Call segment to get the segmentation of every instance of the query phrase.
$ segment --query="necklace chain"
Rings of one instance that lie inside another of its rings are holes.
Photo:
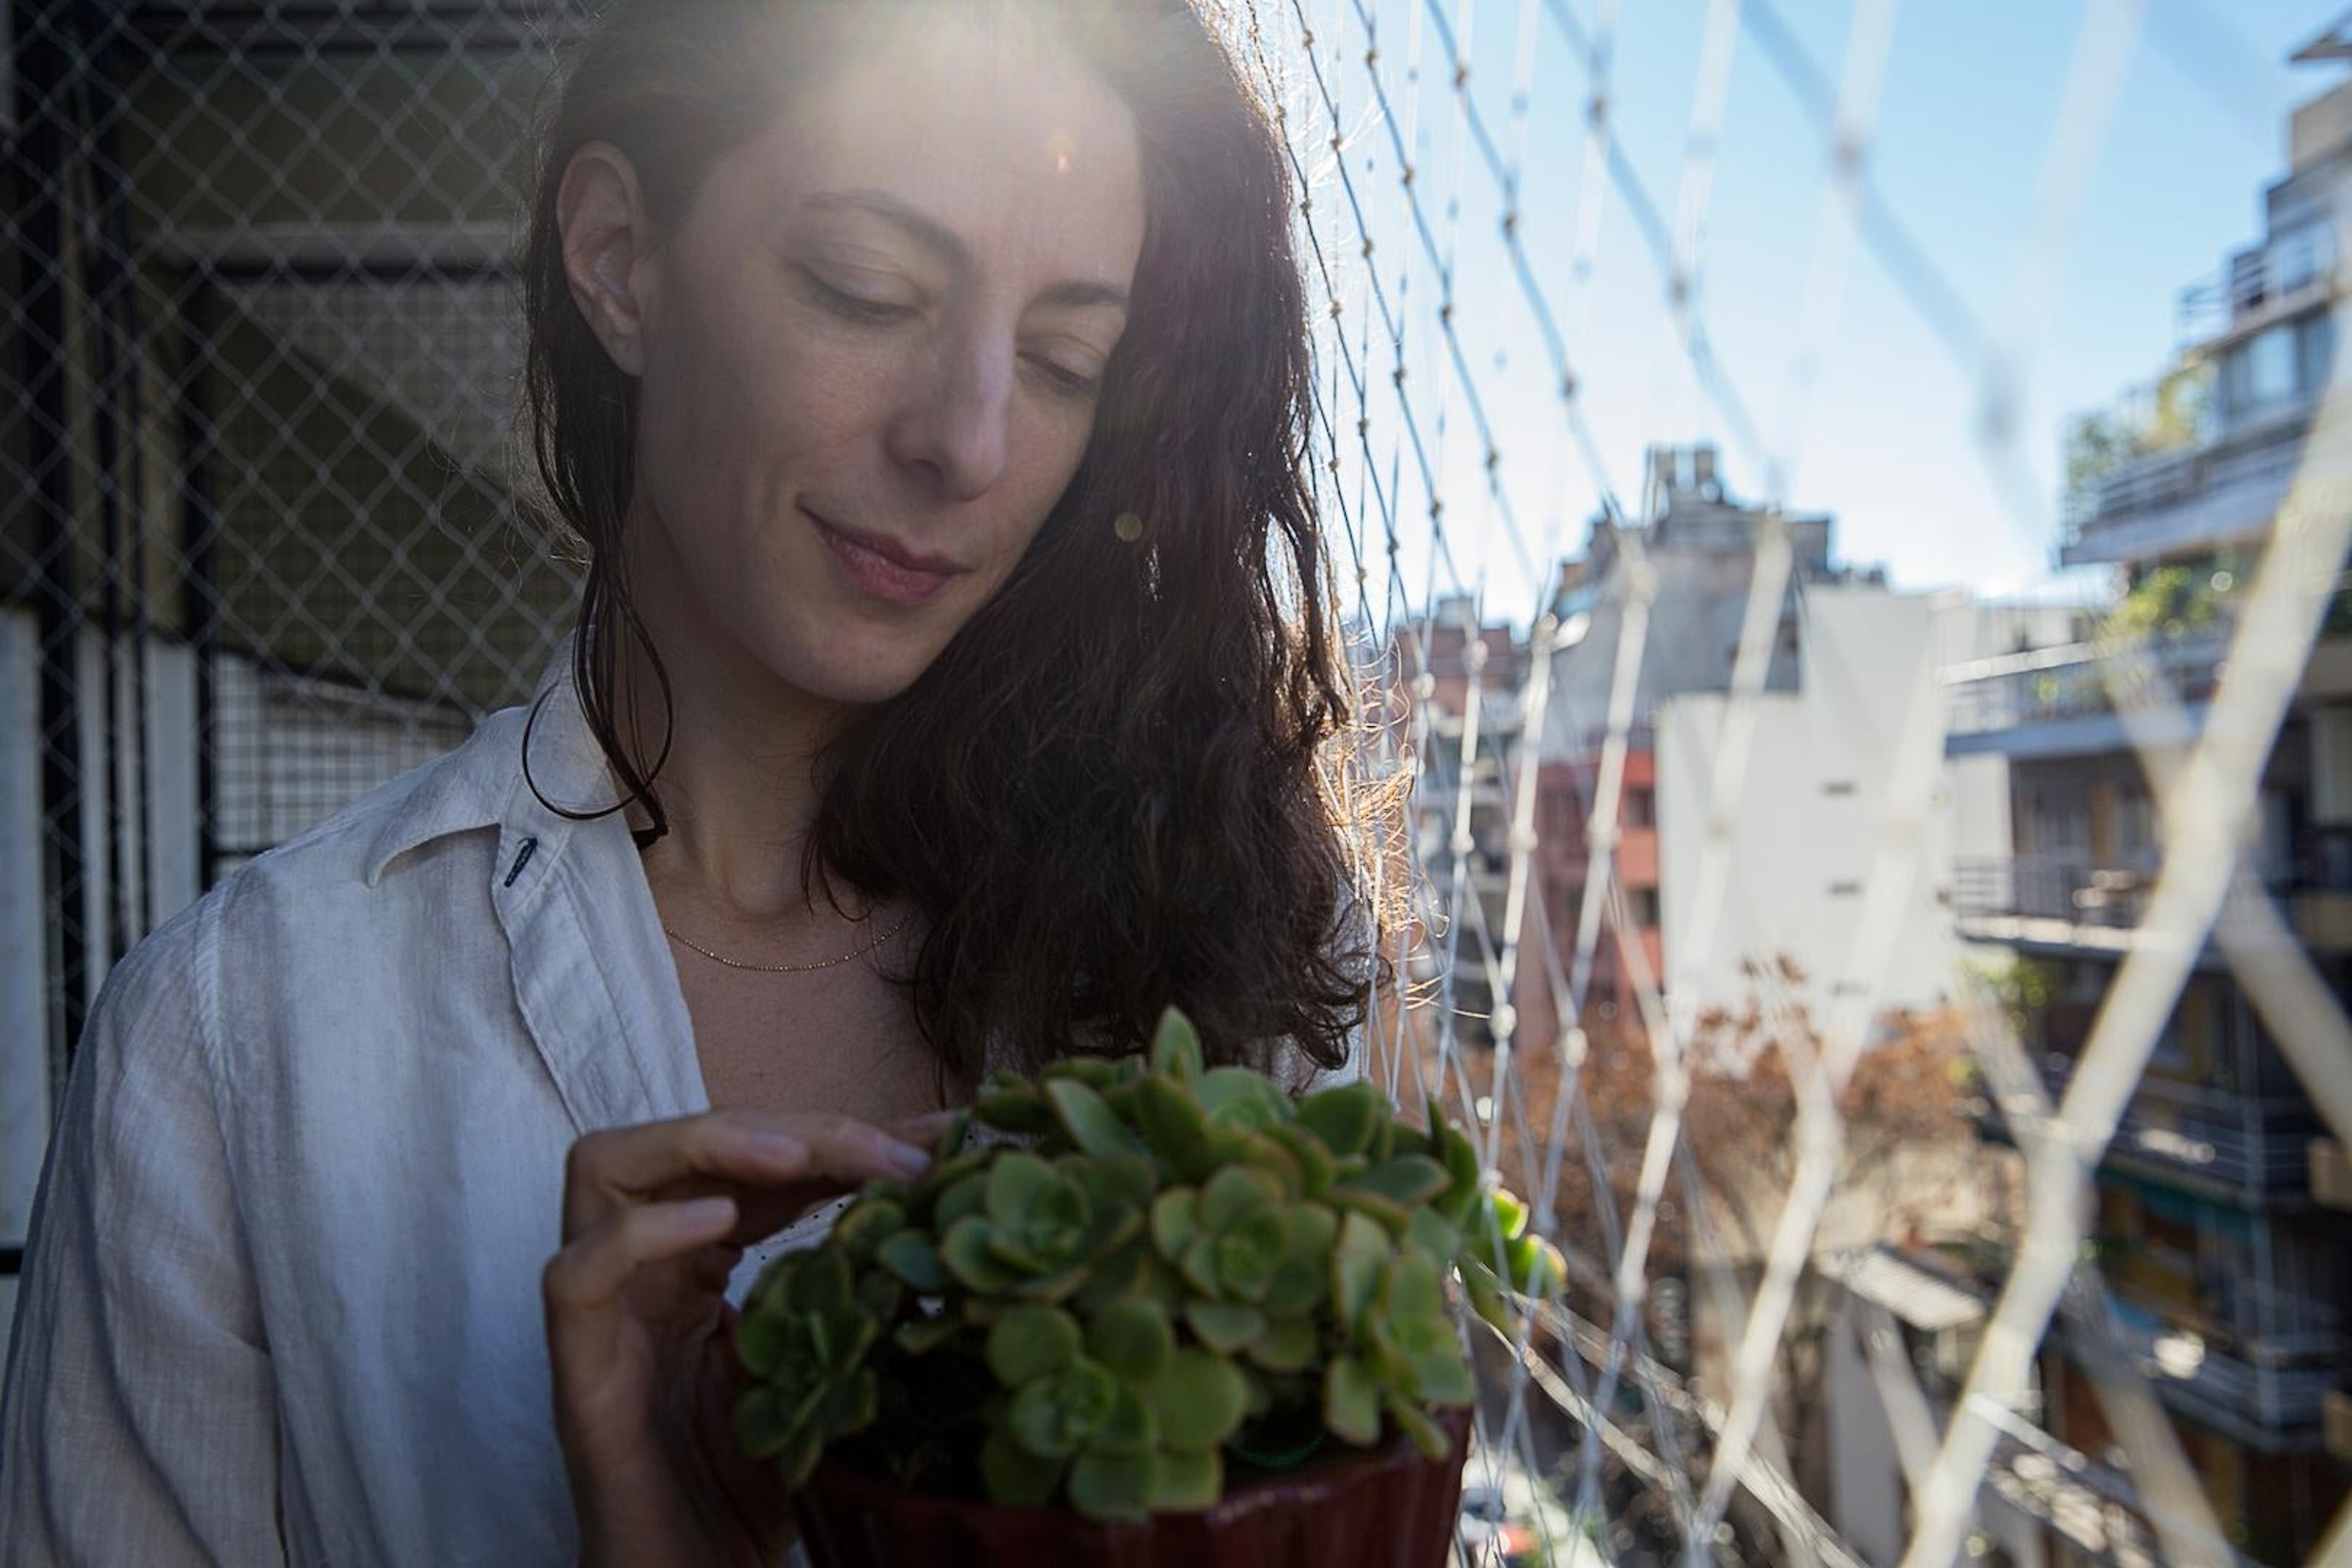
[[[674,940],[707,958],[732,969],[763,973],[803,973],[836,966],[874,952],[898,933],[912,917],[912,910],[887,931],[866,945],[840,957],[814,963],[773,965],[750,963],[728,958],[688,939],[665,924],[663,930]]]

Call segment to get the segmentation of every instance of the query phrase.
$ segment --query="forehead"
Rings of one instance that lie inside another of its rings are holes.
[[[886,192],[955,231],[983,268],[1054,282],[1067,275],[1126,284],[1140,247],[1145,216],[1139,152],[1129,115],[1108,84],[1014,22],[961,16],[942,8],[891,8],[811,17],[818,79],[795,88],[776,121],[731,161],[761,223],[792,226],[816,221],[799,205],[810,194],[851,188]],[[880,220],[852,212],[820,221],[885,232]]]

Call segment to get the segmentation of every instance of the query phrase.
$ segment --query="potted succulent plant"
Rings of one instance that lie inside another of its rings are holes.
[[[1345,1562],[1435,1564],[1451,1537],[1474,1387],[1446,1292],[1457,1286],[1478,1316],[1507,1334],[1506,1290],[1548,1294],[1563,1277],[1559,1254],[1527,1229],[1524,1205],[1485,1181],[1472,1144],[1430,1100],[1425,1129],[1401,1122],[1380,1086],[1356,1081],[1293,1100],[1260,1072],[1204,1065],[1194,1027],[1171,1008],[1145,1058],[1069,1058],[1030,1079],[997,1074],[968,1113],[1008,1141],[967,1150],[965,1117],[944,1131],[933,1167],[915,1183],[870,1182],[820,1247],[782,1256],[760,1277],[735,1331],[746,1380],[734,1406],[739,1442],[792,1486],[803,1537],[818,1563]]]

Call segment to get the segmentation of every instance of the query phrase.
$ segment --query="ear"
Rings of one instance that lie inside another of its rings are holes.
[[[630,376],[642,376],[645,364],[645,334],[655,274],[652,231],[633,167],[626,156],[609,143],[593,141],[575,151],[565,169],[557,194],[557,216],[566,278],[578,308],[616,366]]]

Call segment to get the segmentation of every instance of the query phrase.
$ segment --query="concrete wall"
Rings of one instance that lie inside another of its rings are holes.
[[[1702,865],[1711,836],[1711,794],[1728,700],[1717,694],[1689,694],[1664,703],[1657,721],[1659,842],[1668,1004],[1671,1008],[1741,1007],[1755,993],[1742,963],[1793,959],[1809,977],[1805,996],[1819,1020],[1835,997],[1865,986],[1879,1006],[1929,1007],[1952,992],[1959,952],[1944,895],[1962,820],[1986,853],[2001,853],[2007,826],[1999,787],[1981,767],[1954,775],[1942,764],[1943,713],[1930,602],[1874,587],[1814,587],[1806,594],[1801,647],[1806,679],[1801,690],[1760,695],[1738,788],[1722,825],[1722,899],[1711,920],[1699,906]],[[1889,876],[1906,884],[1891,913],[1899,925],[1882,952],[1857,949],[1875,854],[1885,842],[1899,846]],[[1905,764],[1932,769],[1937,776],[1916,823],[1896,823],[1892,791]]]

